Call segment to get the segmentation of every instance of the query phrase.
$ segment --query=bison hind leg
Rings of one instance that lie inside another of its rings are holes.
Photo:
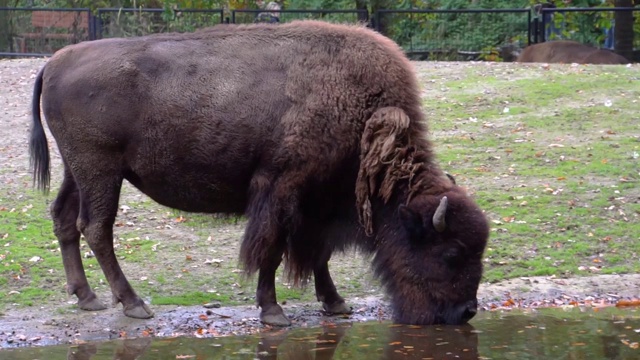
[[[122,303],[124,315],[135,318],[150,318],[154,315],[141,298],[136,294],[122,270],[115,255],[113,244],[113,227],[117,214],[118,204],[123,178],[119,165],[119,156],[105,152],[97,152],[92,148],[82,154],[84,160],[75,162],[82,164],[101,164],[93,168],[86,166],[75,168],[73,174],[79,189],[80,211],[77,222],[78,230],[83,233],[101,268],[110,286],[115,304]]]
[[[103,310],[107,308],[97,297],[95,293],[91,290],[86,277],[79,248],[80,234],[76,224],[78,218],[80,205],[78,187],[72,175],[65,166],[64,178],[60,189],[56,198],[51,207],[51,214],[54,226],[54,233],[58,239],[67,281],[67,290],[70,295],[76,295],[78,298],[78,305],[80,309],[90,311]]]

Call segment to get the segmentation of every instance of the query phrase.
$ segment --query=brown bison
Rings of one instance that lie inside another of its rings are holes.
[[[540,43],[528,46],[521,52],[516,61],[519,62],[535,62],[558,63],[600,64],[626,64],[630,62],[627,59],[620,55],[606,49],[599,49],[574,41],[566,41],[553,41]]]
[[[314,275],[317,298],[328,313],[349,313],[333,282],[327,265],[333,251],[353,246],[373,254],[372,266],[391,297],[395,322],[416,324],[465,323],[476,314],[476,294],[482,271],[481,259],[488,239],[488,224],[482,212],[462,188],[452,183],[436,163],[423,119],[419,89],[409,61],[395,43],[368,28],[302,20],[284,25],[223,25],[189,34],[166,34],[124,39],[107,39],[68,46],[55,54],[40,72],[35,81],[30,149],[37,185],[46,192],[50,176],[48,147],[40,116],[40,104],[50,130],[57,143],[64,165],[64,179],[51,211],[56,235],[59,241],[70,294],[76,294],[81,309],[96,310],[105,308],[88,285],[79,253],[79,235],[84,234],[110,285],[115,302],[122,302],[125,316],[149,319],[153,313],[131,287],[119,265],[113,250],[113,230],[122,182],[126,180],[162,205],[189,212],[246,214],[248,220],[239,255],[247,275],[259,272],[256,297],[262,322],[277,325],[290,324],[276,300],[275,273],[283,259],[287,273],[299,285]]]

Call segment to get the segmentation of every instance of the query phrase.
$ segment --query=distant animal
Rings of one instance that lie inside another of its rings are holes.
[[[276,2],[269,2],[264,9],[265,11],[258,14],[254,20],[254,23],[264,22],[267,23],[280,23],[280,14],[281,6]]]
[[[600,49],[577,42],[571,41],[560,40],[540,43],[525,47],[516,60],[518,62],[535,62],[558,63],[600,64],[626,64],[630,62],[627,59],[620,55],[612,51],[605,49]]]
[[[95,310],[105,309],[86,280],[79,250],[80,234],[84,235],[107,279],[116,302],[122,303],[125,316],[148,319],[154,314],[128,283],[113,250],[113,229],[122,183],[124,179],[162,205],[188,212],[245,214],[248,220],[239,255],[246,275],[258,274],[256,298],[263,323],[286,326],[291,323],[276,300],[275,275],[283,259],[287,276],[299,286],[314,276],[316,296],[327,313],[347,313],[351,311],[336,289],[327,265],[333,252],[353,247],[372,254],[372,267],[391,298],[395,322],[415,324],[462,324],[471,319],[477,312],[476,295],[482,273],[482,258],[490,230],[483,212],[463,189],[453,183],[437,164],[421,109],[420,91],[411,65],[397,44],[368,28],[313,21],[297,21],[273,27],[267,24],[221,25],[193,33],[153,35],[123,39],[112,38],[70,45],[55,53],[36,76],[32,104],[33,119],[30,148],[36,186],[47,192],[50,180],[50,155],[40,113],[41,109],[62,157],[64,168],[62,185],[50,210],[66,273],[68,292],[77,296],[80,309]]]

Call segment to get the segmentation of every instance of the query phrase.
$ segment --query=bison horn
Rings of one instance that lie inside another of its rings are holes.
[[[452,175],[448,173],[445,173],[446,175],[453,184],[453,185],[457,185],[456,182],[455,177]]]
[[[433,224],[437,232],[443,232],[446,228],[445,216],[448,204],[448,200],[445,195],[441,200],[434,214],[433,219]]]

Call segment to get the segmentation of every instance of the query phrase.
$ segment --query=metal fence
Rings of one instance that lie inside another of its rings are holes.
[[[531,12],[527,9],[478,9],[476,10],[380,10],[375,14],[374,23],[377,30],[383,33],[398,43],[410,57],[423,60],[497,60],[503,59],[507,50],[515,43],[527,45],[529,41],[529,26],[531,19]]]
[[[159,9],[136,9],[106,8],[97,10],[97,14],[94,19],[95,23],[96,38],[124,37],[139,36],[156,33],[173,32],[192,32],[199,28],[221,24],[224,20],[224,9],[199,10],[189,9],[170,11]]]
[[[634,48],[640,48],[640,18],[635,14],[640,14],[640,8],[547,8],[541,9],[540,13],[535,19],[540,23],[534,35],[535,42],[541,42],[553,40],[572,40],[598,47],[613,49],[614,45],[613,43],[615,27],[615,14],[621,12],[630,12],[634,22],[634,33],[638,35],[634,37]]]
[[[289,22],[294,20],[311,19],[339,23],[368,23],[369,17],[368,11],[355,9],[351,10],[267,10],[257,10],[243,9],[241,10],[231,10],[231,22],[237,24],[250,23],[255,22],[257,17],[263,13],[268,13],[272,14],[271,18],[279,23]]]
[[[155,33],[172,32],[190,32],[203,27],[210,26],[224,22],[224,11],[220,9],[182,9],[178,10],[109,8],[98,9],[95,16],[88,8],[72,9],[25,8],[0,8],[0,57],[49,56],[66,45],[103,38],[137,36]]]
[[[0,56],[22,55],[27,54],[33,56],[50,54],[66,45],[94,39],[92,28],[93,24],[92,17],[90,10],[85,8],[63,9],[4,8],[0,8]]]
[[[612,47],[615,12],[626,11],[636,15],[640,8],[535,8],[528,9],[428,10],[379,10],[371,16],[366,10],[268,10],[279,23],[300,19],[316,19],[330,22],[347,23],[365,23],[397,42],[411,58],[426,60],[509,60],[514,48],[522,48],[532,43],[558,39],[570,39],[600,47]],[[0,57],[15,56],[40,56],[49,55],[69,44],[109,37],[125,37],[166,32],[186,32],[221,23],[252,23],[265,10],[232,10],[226,13],[221,9],[206,10],[184,9],[173,10],[155,9],[97,9],[94,16],[88,9],[0,8]],[[640,49],[640,19],[635,16],[634,31],[634,48]]]

